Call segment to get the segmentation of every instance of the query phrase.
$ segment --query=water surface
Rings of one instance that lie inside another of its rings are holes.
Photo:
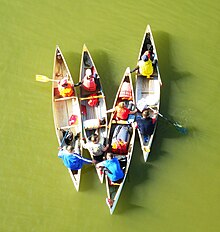
[[[219,88],[220,38],[219,0],[182,1],[164,1],[160,0],[152,1],[141,0],[135,1],[97,0],[93,1],[41,0],[37,1],[15,0],[1,0],[0,14],[1,43],[0,76],[1,80],[0,103],[1,118],[0,133],[1,140],[0,189],[0,231],[11,232],[92,231],[139,231],[162,232],[217,232],[219,227],[219,178],[219,134],[220,125],[218,120],[220,111],[218,100],[220,96]],[[135,66],[144,31],[147,24],[151,25],[157,49],[163,85],[161,91],[161,113],[187,127],[190,133],[182,135],[162,119],[159,119],[156,135],[148,162],[144,163],[137,135],[129,174],[114,215],[110,216],[105,201],[105,185],[100,184],[93,167],[86,166],[83,170],[80,192],[76,193],[68,173],[57,157],[57,142],[54,129],[51,102],[51,84],[35,82],[35,74],[44,74],[51,78],[52,72],[54,51],[57,43],[61,48],[71,71],[74,81],[78,80],[82,47],[85,42],[93,57],[102,80],[108,106],[111,107],[125,68]]]

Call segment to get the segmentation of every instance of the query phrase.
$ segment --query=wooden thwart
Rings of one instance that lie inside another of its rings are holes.
[[[86,100],[98,98],[105,98],[105,96],[101,95],[97,95],[99,96],[93,96],[82,98],[79,99],[81,100]]]
[[[60,101],[64,101],[74,99],[78,99],[74,96],[70,97],[68,97],[62,98],[54,99],[55,102]]]
[[[77,125],[73,125],[69,126],[65,126],[60,128],[61,129],[68,129],[73,128],[79,126]]]

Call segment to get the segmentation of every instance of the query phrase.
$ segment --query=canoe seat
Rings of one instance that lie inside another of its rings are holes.
[[[77,97],[73,96],[72,97],[58,98],[53,100],[56,102],[60,101],[64,101],[72,99],[77,99]]]
[[[62,130],[73,128],[79,125],[73,125],[69,126],[70,125],[66,126],[60,127],[60,129],[64,129]]]
[[[122,124],[126,125],[129,124],[127,120],[112,120],[112,124]]]
[[[141,91],[141,94],[154,94],[156,92],[152,90],[148,90],[150,91]]]
[[[89,130],[94,129],[96,129],[100,127],[100,120],[98,119],[87,119],[89,120],[85,120],[83,123],[84,128]]]

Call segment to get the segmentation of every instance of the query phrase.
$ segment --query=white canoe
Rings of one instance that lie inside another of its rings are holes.
[[[105,97],[101,83],[100,77],[98,73],[90,53],[85,44],[84,44],[82,52],[81,65],[80,72],[79,81],[82,81],[85,75],[86,69],[91,69],[93,76],[96,76],[97,89],[95,91],[91,92],[85,90],[81,84],[80,89],[80,99],[82,118],[83,128],[83,132],[86,142],[89,142],[89,139],[92,134],[98,134],[98,143],[105,145],[106,141],[107,131],[107,123],[106,104]],[[100,182],[103,183],[104,178],[104,174],[98,169],[96,169]],[[97,105],[91,107],[89,103],[92,99],[97,99],[98,101]],[[94,157],[93,153],[89,150],[91,158]]]
[[[154,67],[154,72],[151,78],[147,78],[142,76],[139,76],[137,72],[136,75],[136,102],[138,108],[140,105],[153,107],[155,110],[159,112],[160,98],[160,87],[162,84],[159,71],[158,62],[157,63],[155,69]],[[144,52],[148,50],[147,47],[150,43],[153,47],[153,52],[155,55],[155,59],[159,60],[158,59],[157,53],[153,37],[151,30],[150,25],[147,25],[144,35],[140,50],[138,57],[138,62],[140,59]],[[156,124],[155,123],[154,131],[152,135],[150,137],[147,143],[144,142],[144,139],[139,130],[138,131],[139,136],[145,162],[147,161],[150,151],[154,136],[156,128]],[[142,109],[141,108],[139,114],[141,114]]]
[[[114,114],[116,113],[112,112],[109,124],[108,138],[109,148],[109,152],[113,153],[115,157],[117,157],[118,158],[122,168],[124,172],[124,177],[121,183],[119,184],[112,184],[107,175],[108,174],[105,175],[106,183],[107,197],[111,204],[107,204],[109,208],[111,214],[113,214],[121,193],[123,187],[127,176],[132,156],[133,149],[135,136],[135,127],[133,122],[134,118],[126,120],[115,120],[114,118]],[[135,103],[134,94],[132,81],[130,72],[130,68],[127,68],[124,74],[115,99],[113,107],[114,108],[119,102],[124,101],[127,105],[132,101],[134,105]],[[120,125],[122,126],[126,125],[129,129],[129,138],[126,151],[121,154],[117,151],[117,152],[112,148],[113,134],[115,130],[115,128]],[[124,82],[130,83],[129,84],[132,91],[132,97],[129,99],[122,99],[120,96],[121,89]]]
[[[78,134],[81,140],[82,136],[82,132],[81,115],[78,98],[74,88],[74,95],[70,97],[65,97],[60,96],[58,89],[58,85],[57,81],[61,80],[64,77],[68,77],[68,80],[73,84],[74,84],[69,70],[66,62],[60,48],[56,46],[54,58],[53,76],[52,89],[52,103],[54,122],[56,134],[58,140],[59,146],[63,147],[66,145],[63,139],[63,134],[58,128],[71,131],[73,133],[73,137]],[[79,191],[80,182],[81,170],[78,170],[77,173],[73,173],[69,168],[68,170],[74,185],[77,191]],[[72,125],[70,125],[69,120],[73,114],[76,120],[76,122]],[[82,146],[79,147],[80,153],[82,156]],[[75,147],[74,141],[70,144]]]

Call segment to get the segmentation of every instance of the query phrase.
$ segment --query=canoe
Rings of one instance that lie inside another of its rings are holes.
[[[132,156],[133,149],[135,136],[134,115],[130,115],[127,120],[115,120],[115,112],[112,112],[110,118],[108,134],[109,152],[113,153],[116,158],[118,158],[121,167],[124,173],[123,180],[118,184],[112,183],[109,179],[106,173],[105,174],[107,197],[106,202],[109,208],[111,214],[113,214],[121,193],[123,187],[127,176]],[[134,106],[135,102],[134,95],[133,86],[130,72],[130,68],[128,66],[124,74],[115,99],[113,106],[114,109],[117,106],[119,102],[125,102],[126,106],[129,106],[133,101],[133,106],[131,110],[134,110]],[[126,146],[122,145],[121,149],[114,145],[118,142],[115,138],[115,133],[116,135],[119,128],[128,128],[128,138]],[[130,97],[126,96],[121,92],[125,90],[124,86],[132,91]]]
[[[59,47],[60,46],[56,46],[54,58],[53,76],[52,89],[52,103],[54,122],[56,134],[59,145],[62,147],[67,145],[65,142],[63,133],[60,129],[65,131],[69,130],[73,133],[73,137],[78,134],[80,140],[82,137],[82,132],[81,115],[78,97],[77,97],[75,88],[73,92],[73,96],[69,97],[64,97],[60,96],[58,89],[58,83],[63,77],[67,77],[73,86],[74,84],[71,75],[66,62],[62,53]],[[70,175],[74,185],[77,191],[79,191],[80,182],[81,170],[79,170],[75,173],[68,169]],[[79,146],[79,151],[82,156],[82,146]],[[70,145],[75,146],[74,139]],[[70,118],[75,119],[70,124]]]
[[[148,107],[154,108],[155,112],[159,112],[160,96],[160,87],[162,84],[159,71],[158,62],[157,62],[154,68],[154,71],[150,78],[148,78],[141,76],[136,73],[136,101],[137,107],[140,111],[136,115],[140,114],[144,110],[142,109]],[[153,48],[153,52],[155,55],[154,59],[158,60],[157,52],[156,49],[150,25],[147,25],[142,42],[138,57],[138,62],[140,59],[144,52],[148,50],[150,44]],[[143,138],[138,128],[138,132],[141,145],[145,162],[147,161],[150,151],[156,129],[156,125],[157,123],[156,121],[154,128],[153,132],[150,137],[148,141],[144,140],[144,136]],[[157,116],[158,115],[154,115],[156,118],[157,121]]]
[[[84,44],[82,52],[79,82],[82,82],[87,70],[91,70],[93,77],[94,75],[97,88],[95,90],[89,91],[82,86],[84,85],[80,85],[80,101],[82,118],[83,130],[83,134],[86,143],[90,142],[91,136],[95,134],[97,137],[99,144],[106,145],[107,127],[107,121],[106,104],[105,97],[101,83],[101,79],[97,71],[96,67],[89,51],[85,44]],[[104,174],[100,170],[96,168],[96,169],[100,182],[103,183],[104,178]],[[90,148],[88,150],[90,155],[92,159],[98,159],[94,155]]]

